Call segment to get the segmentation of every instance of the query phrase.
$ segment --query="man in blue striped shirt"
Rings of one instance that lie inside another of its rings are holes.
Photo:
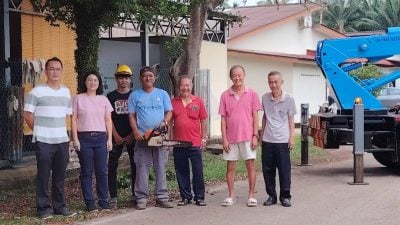
[[[24,107],[24,117],[27,124],[33,131],[33,135],[32,140],[36,145],[37,174],[36,185],[36,203],[38,216],[45,220],[53,217],[53,214],[66,216],[70,217],[76,215],[76,213],[71,213],[66,206],[64,196],[64,184],[67,166],[69,158],[69,139],[66,126],[66,116],[72,114],[71,102],[71,98],[69,89],[61,84],[61,80],[63,67],[61,60],[55,57],[47,61],[45,65],[47,80],[45,84],[39,85],[32,89],[26,99]],[[50,174],[52,174],[52,178],[51,205],[49,196],[48,185]]]

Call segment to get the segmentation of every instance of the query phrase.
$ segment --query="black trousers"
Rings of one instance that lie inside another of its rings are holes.
[[[174,162],[176,174],[177,179],[181,198],[189,200],[204,200],[205,196],[205,188],[203,172],[202,151],[199,147],[186,147],[188,148],[175,147],[173,151],[174,157]],[[192,175],[192,187],[191,186],[190,165],[191,163]],[[192,188],[193,186],[193,195],[192,192]]]
[[[108,169],[108,184],[110,196],[111,198],[115,198],[118,196],[117,193],[117,175],[118,165],[119,159],[122,153],[123,148],[125,144],[121,144],[123,145],[115,145],[113,146],[113,150],[109,152]],[[130,145],[126,145],[127,150],[129,157],[131,169],[131,183],[132,195],[134,199],[135,194],[134,189],[135,185],[136,173],[136,166],[134,160],[134,150],[135,142],[134,142]]]
[[[288,148],[288,143],[276,143],[262,142],[262,167],[264,180],[267,194],[275,198],[278,196],[275,189],[276,185],[276,169],[278,169],[279,176],[280,192],[279,199],[282,201],[283,198],[291,198],[290,192],[291,178],[291,173],[290,152]]]
[[[57,144],[49,144],[41,142],[36,142],[37,177],[36,178],[36,201],[37,213],[41,215],[54,212],[62,212],[66,206],[64,196],[64,184],[69,157],[68,142]],[[52,176],[51,195],[51,199],[53,210],[51,210],[48,186],[50,175]]]

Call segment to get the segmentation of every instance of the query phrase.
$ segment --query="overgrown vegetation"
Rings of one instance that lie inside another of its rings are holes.
[[[349,73],[358,83],[362,86],[368,85],[369,83],[374,81],[376,79],[380,78],[383,74],[381,68],[375,65],[369,64],[367,64]],[[374,90],[372,92],[373,95],[377,96],[382,88],[378,88]]]

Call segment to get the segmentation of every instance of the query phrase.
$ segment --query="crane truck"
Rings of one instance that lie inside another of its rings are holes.
[[[387,108],[382,106],[381,102],[372,94],[373,91],[383,86],[400,78],[400,70],[395,70],[376,79],[360,80],[348,73],[363,66],[366,62],[372,64],[400,54],[400,27],[392,27],[387,29],[384,34],[379,34],[366,36],[350,37],[335,39],[328,39],[318,42],[315,59],[323,74],[334,98],[338,108],[336,112],[322,112],[312,115],[309,121],[310,135],[314,141],[314,145],[327,149],[337,149],[340,145],[353,143],[353,115],[352,111],[355,99],[361,99],[364,106],[364,151],[372,154],[377,161],[386,167],[395,168],[400,168],[400,115]]]

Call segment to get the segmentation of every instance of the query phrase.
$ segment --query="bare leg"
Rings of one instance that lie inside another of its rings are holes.
[[[245,161],[246,167],[248,174],[249,187],[249,191],[248,198],[253,198],[254,196],[256,180],[255,159],[250,159]]]
[[[227,167],[226,178],[228,187],[229,195],[230,198],[234,198],[235,195],[234,190],[235,172],[236,165],[236,161],[227,161]]]

